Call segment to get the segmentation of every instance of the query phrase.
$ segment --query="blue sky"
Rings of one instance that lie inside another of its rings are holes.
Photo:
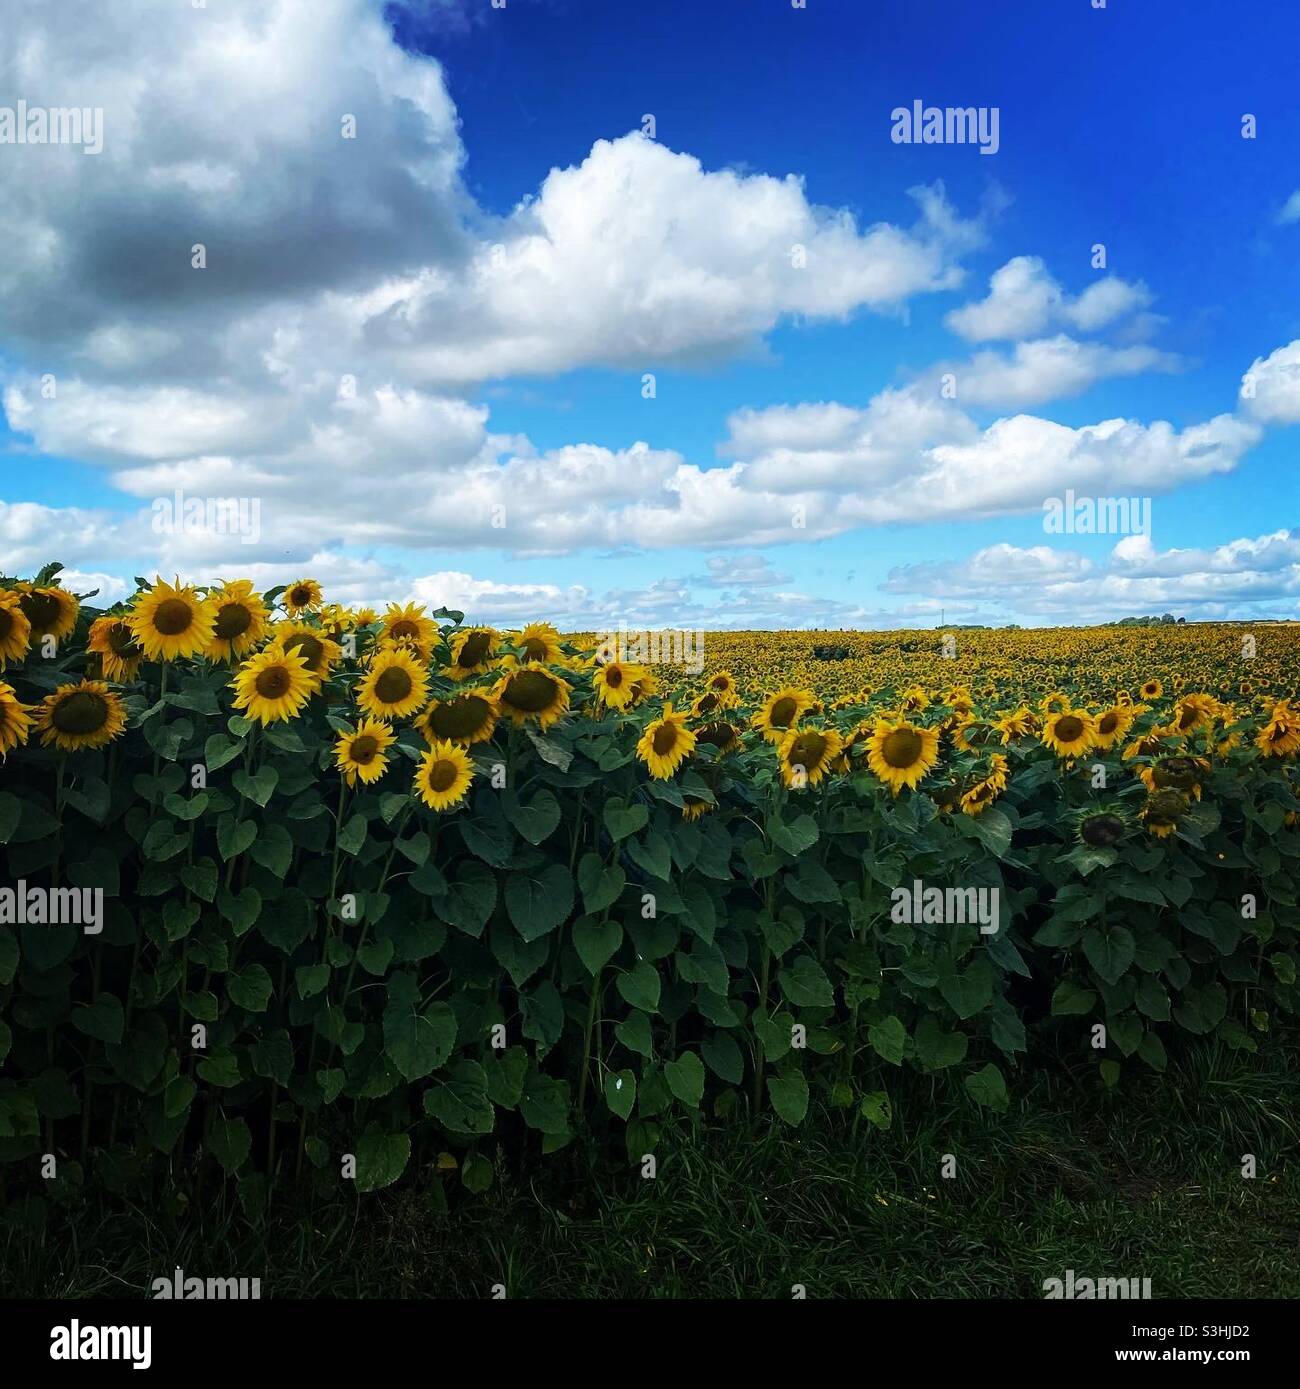
[[[925,625],[947,620],[1055,623],[1167,610],[1191,617],[1295,617],[1300,586],[1293,424],[1300,419],[1300,203],[1284,212],[1299,187],[1300,101],[1290,69],[1300,17],[1280,3],[1230,22],[1216,3],[987,6],[906,0],[685,0],[644,6],[571,0],[422,0],[407,5],[325,0],[318,35],[329,61],[302,70],[290,19],[263,27],[254,7],[227,17],[249,60],[321,119],[282,114],[222,151],[179,80],[155,101],[175,130],[165,150],[132,105],[129,78],[169,42],[217,94],[240,70],[201,55],[193,27],[134,40],[78,101],[104,93],[107,162],[141,181],[136,200],[61,149],[53,187],[27,151],[0,146],[0,185],[16,180],[15,208],[81,264],[73,242],[111,217],[122,251],[99,264],[88,303],[35,252],[26,268],[32,304],[0,314],[6,566],[51,543],[77,572],[112,580],[155,564],[200,561],[286,579],[312,561],[346,600],[449,596],[494,619],[547,615],[567,626],[621,618],[650,625]],[[201,494],[261,494],[281,524],[255,545],[157,545],[139,531],[141,509],[176,485]],[[238,248],[246,279],[191,311],[123,284],[151,273],[156,227],[178,208],[176,235]],[[434,513],[425,532],[361,515],[384,481],[404,478],[435,513],[435,495],[529,499],[528,526],[455,528]],[[323,467],[312,507],[284,501],[340,409],[315,378],[335,369],[339,336],[351,330],[363,407],[339,429],[338,455],[372,459],[373,483]],[[1151,536],[1045,536],[1040,501],[1071,486],[1080,494],[1151,497]],[[1000,148],[891,142],[891,110],[913,104],[998,108]],[[318,129],[354,93],[365,93],[367,206]],[[641,471],[637,442],[712,481],[737,464],[737,490],[679,502],[670,462]],[[788,289],[772,265],[787,224],[811,229],[810,291]],[[496,244],[519,287],[465,297],[455,288]],[[276,289],[277,256],[292,281],[294,239],[339,246],[328,270]],[[33,380],[48,369],[77,385],[59,420],[33,403]],[[995,318],[960,317],[1009,263],[1021,267]],[[775,516],[821,468],[806,530],[784,532]],[[759,189],[797,177],[798,207],[770,212]],[[399,183],[416,160],[452,163],[414,195]],[[935,413],[911,444],[897,444],[898,409]],[[904,244],[881,271],[870,231],[884,223]],[[1112,313],[1091,313],[1078,299],[1105,279],[1115,288]],[[461,453],[423,449],[419,428],[465,436]],[[424,270],[423,285],[375,311],[372,297]],[[942,185],[941,214],[923,219],[914,190]],[[954,372],[958,397],[933,411],[943,369]],[[1042,344],[1075,382],[1054,390]],[[383,390],[403,401],[403,419],[386,428]],[[659,161],[634,142],[647,112]],[[0,62],[0,106],[22,82]],[[851,247],[832,240],[835,217],[851,219]],[[886,285],[876,294],[849,289],[855,274]],[[539,323],[556,294],[554,341]],[[552,170],[575,175],[562,200]],[[1239,396],[1253,362],[1255,398]]]

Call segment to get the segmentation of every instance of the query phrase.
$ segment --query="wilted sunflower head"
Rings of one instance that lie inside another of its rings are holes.
[[[1180,821],[1190,807],[1190,800],[1183,792],[1170,788],[1157,791],[1150,796],[1142,813],[1149,832],[1161,838],[1167,837],[1175,832]]]
[[[78,684],[65,684],[44,699],[37,719],[42,743],[67,751],[102,747],[122,733],[126,722],[125,710],[117,696],[102,682],[83,680]]]
[[[445,700],[433,699],[423,710],[417,722],[420,733],[429,745],[441,741],[470,745],[490,738],[497,722],[497,710],[490,696],[485,692],[471,692]]]
[[[1087,847],[1097,849],[1113,847],[1127,832],[1127,823],[1121,814],[1111,810],[1098,810],[1084,814],[1079,817],[1077,833],[1079,841]]]

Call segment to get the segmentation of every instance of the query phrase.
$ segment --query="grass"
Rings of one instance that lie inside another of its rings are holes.
[[[893,1085],[894,1123],[885,1134],[838,1113],[812,1113],[802,1129],[688,1126],[666,1130],[654,1180],[577,1144],[545,1160],[499,1155],[493,1188],[479,1197],[430,1175],[363,1199],[318,1190],[311,1205],[285,1188],[263,1217],[249,1219],[228,1189],[191,1209],[181,1184],[146,1206],[113,1207],[94,1197],[33,1227],[0,1233],[0,1262],[8,1296],[120,1296],[137,1294],[178,1263],[190,1274],[261,1276],[263,1297],[487,1297],[499,1282],[512,1298],[789,1298],[800,1283],[809,1297],[1038,1298],[1049,1276],[1150,1277],[1156,1298],[1300,1297],[1300,1187],[1295,1173],[1300,1131],[1296,1102],[1297,1046],[1275,1040],[1261,1057],[1204,1045],[1172,1063],[1169,1073],[1107,1095],[1059,1070],[1017,1080],[1007,1114],[982,1115],[949,1083],[898,1078]],[[1242,1154],[1255,1154],[1260,1174],[1252,1181],[1240,1175]],[[955,1177],[939,1174],[945,1153],[956,1159]]]

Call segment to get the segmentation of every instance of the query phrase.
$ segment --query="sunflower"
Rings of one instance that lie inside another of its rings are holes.
[[[290,616],[295,617],[320,608],[323,602],[323,594],[321,586],[318,581],[305,577],[288,585],[283,594],[283,603]]]
[[[643,674],[636,679],[632,685],[633,696],[632,701],[632,707],[658,692],[658,683],[655,677],[646,669]]]
[[[29,623],[31,640],[35,641],[45,636],[53,636],[57,642],[72,632],[76,624],[79,608],[76,598],[60,587],[54,586],[35,588],[24,584],[18,586],[17,593],[19,604]]]
[[[681,816],[684,821],[691,822],[700,819],[704,814],[709,813],[716,807],[709,800],[684,795]]]
[[[1061,757],[1072,758],[1080,756],[1095,745],[1095,724],[1092,716],[1083,710],[1074,710],[1067,707],[1066,711],[1049,715],[1045,720],[1040,741]]]
[[[1113,847],[1128,831],[1128,822],[1119,807],[1099,807],[1079,815],[1076,824],[1076,831],[1079,842],[1087,848],[1097,849]]]
[[[1130,709],[1118,703],[1095,716],[1094,745],[1098,750],[1109,750],[1126,735],[1134,717]]]
[[[83,680],[78,684],[64,684],[43,700],[36,721],[43,745],[53,745],[64,751],[100,748],[121,734],[125,729],[126,711],[118,698],[103,682]]]
[[[1072,705],[1070,695],[1058,690],[1052,690],[1039,703],[1039,709],[1045,715],[1064,713],[1070,711]]]
[[[561,718],[568,711],[571,688],[561,677],[542,669],[522,667],[503,675],[494,688],[491,697],[499,712],[518,726],[534,721],[544,730]]]
[[[778,753],[780,773],[786,787],[804,787],[818,784],[827,774],[833,761],[840,754],[843,745],[841,735],[833,728],[821,729],[804,728],[791,730],[781,742]]]
[[[1164,694],[1164,684],[1158,679],[1153,678],[1143,683],[1139,692],[1141,699],[1145,701],[1150,701],[1158,699]]]
[[[398,645],[381,647],[374,655],[358,687],[356,698],[358,705],[375,718],[383,719],[404,718],[423,706],[427,699],[427,672],[408,647]]]
[[[1219,709],[1218,701],[1212,696],[1203,693],[1186,695],[1176,703],[1172,723],[1179,733],[1185,734],[1213,723]]]
[[[923,711],[931,703],[930,698],[926,691],[919,686],[914,685],[904,690],[901,697],[901,707],[904,712],[911,713]]]
[[[766,741],[779,745],[790,731],[796,727],[802,715],[810,709],[815,701],[811,693],[804,689],[788,686],[767,697],[759,712],[753,717],[752,725],[761,731]]]
[[[939,759],[939,735],[937,730],[925,728],[903,720],[880,719],[876,724],[867,742],[869,767],[874,774],[889,787],[896,797],[904,787],[914,788]]]
[[[1164,789],[1174,789],[1188,794],[1198,800],[1202,797],[1200,775],[1209,770],[1211,764],[1204,757],[1180,756],[1162,756],[1154,765],[1142,767],[1137,774],[1151,794]]]
[[[991,754],[988,770],[983,778],[975,782],[960,798],[961,809],[968,815],[975,816],[982,812],[1007,788],[1009,764],[1003,754]]]
[[[671,703],[665,703],[660,718],[649,723],[637,745],[637,755],[646,766],[654,779],[665,779],[671,776],[696,745],[696,734],[687,728],[684,715],[674,712]]]
[[[1014,739],[1026,736],[1034,732],[1037,726],[1037,718],[1027,706],[1021,705],[1015,710],[1000,714],[993,720],[993,726],[1000,732],[1002,745],[1006,746]]]
[[[716,720],[703,725],[695,730],[697,745],[703,745],[715,748],[719,757],[734,750],[741,745],[742,729],[725,720]]]
[[[497,711],[490,696],[485,693],[469,692],[446,700],[432,699],[416,720],[416,726],[427,743],[432,744],[440,740],[468,745],[483,741],[491,737],[497,723]]]
[[[1255,739],[1255,745],[1265,757],[1285,757],[1300,749],[1300,716],[1285,703],[1276,705],[1269,720],[1260,730]]]
[[[691,710],[692,716],[702,718],[711,715],[720,710],[720,702],[717,696],[709,690],[692,701]]]
[[[158,577],[152,588],[138,595],[126,620],[148,659],[168,661],[200,654],[211,643],[216,609],[209,599],[200,599],[194,586],[180,585],[178,577],[173,585]]]
[[[643,665],[616,661],[611,661],[596,668],[593,677],[593,686],[598,704],[618,711],[628,708],[636,698],[636,682],[647,673]]]
[[[31,624],[22,608],[19,594],[8,591],[0,591],[0,670],[5,669],[7,663],[21,661],[25,655],[30,642]]]
[[[271,629],[273,642],[288,652],[301,656],[308,672],[318,686],[329,676],[332,667],[343,655],[342,647],[321,629],[302,622],[281,622]]]
[[[499,635],[494,629],[487,627],[473,627],[456,632],[450,639],[451,658],[449,663],[441,669],[440,674],[453,681],[460,682],[489,669],[495,657],[500,640]]]
[[[125,617],[108,615],[97,619],[91,625],[88,636],[88,649],[99,654],[103,678],[123,684],[134,679],[145,655]]]
[[[510,640],[512,645],[524,648],[523,660],[527,663],[551,664],[558,661],[562,656],[560,635],[550,623],[534,623],[527,626],[517,634],[513,634]]]
[[[427,616],[425,606],[408,603],[403,607],[390,602],[384,616],[381,635],[395,642],[406,644],[417,650],[426,664],[430,658],[434,647],[439,641],[439,630],[437,624]]]
[[[414,774],[413,789],[430,809],[441,812],[454,806],[464,799],[474,776],[473,763],[465,750],[453,743],[435,740],[428,752],[424,754]]]
[[[303,656],[296,651],[290,652],[275,643],[246,660],[234,678],[234,707],[244,710],[248,718],[263,724],[288,720],[299,713],[308,701],[317,683],[307,668]]]
[[[951,736],[954,746],[965,752],[977,752],[993,740],[998,735],[995,726],[983,720],[967,716],[954,722],[951,729]]]
[[[209,659],[228,661],[241,658],[265,639],[270,614],[260,597],[255,594],[252,581],[235,579],[210,595],[215,611],[212,640],[206,652]]]
[[[729,671],[717,672],[708,682],[707,693],[713,695],[717,701],[716,708],[727,709],[737,706],[740,700],[736,682]]]
[[[1160,790],[1150,796],[1142,812],[1142,816],[1149,832],[1163,839],[1175,833],[1182,818],[1190,807],[1187,795],[1173,788]]]
[[[1169,736],[1167,729],[1155,728],[1137,738],[1124,749],[1122,756],[1126,761],[1139,757],[1150,757],[1158,755],[1162,749],[1165,737]]]
[[[382,721],[363,718],[356,728],[340,735],[335,744],[335,760],[349,787],[354,787],[358,776],[364,784],[370,784],[382,776],[387,766],[386,750],[395,740],[395,736]]]
[[[374,609],[367,607],[363,607],[350,613],[352,625],[357,628],[367,627],[378,621],[378,615]]]
[[[13,688],[8,683],[0,682],[0,757],[6,756],[14,747],[27,742],[32,721],[30,717],[30,707],[19,701]]]

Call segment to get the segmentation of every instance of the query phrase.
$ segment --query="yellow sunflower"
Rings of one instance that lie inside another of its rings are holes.
[[[0,681],[0,757],[4,757],[15,747],[27,742],[32,722],[30,715],[31,709],[17,698],[16,693],[9,684]]]
[[[927,692],[920,686],[914,685],[904,690],[901,697],[901,707],[904,712],[912,713],[919,712],[927,708],[931,701]]]
[[[423,706],[427,699],[428,679],[426,670],[408,647],[398,645],[383,647],[375,653],[357,689],[356,699],[359,706],[375,718],[383,719],[404,718]]]
[[[653,779],[665,779],[671,776],[695,747],[697,735],[686,727],[685,715],[674,713],[671,703],[665,703],[660,718],[649,723],[637,745],[637,756],[646,765]]]
[[[1109,750],[1126,735],[1134,716],[1127,707],[1117,704],[1095,716],[1094,737],[1094,746],[1100,750]]]
[[[1143,683],[1139,692],[1141,699],[1147,701],[1158,699],[1164,694],[1164,684],[1158,679],[1153,678]]]
[[[1211,765],[1207,758],[1175,755],[1161,757],[1152,765],[1139,768],[1138,775],[1151,794],[1164,789],[1174,789],[1200,800],[1202,793],[1200,776],[1210,770]]]
[[[1275,707],[1269,720],[1260,730],[1255,739],[1255,745],[1265,757],[1279,757],[1288,756],[1300,748],[1300,717],[1285,704],[1280,704]]]
[[[1008,777],[1008,761],[1002,754],[992,754],[989,769],[985,776],[973,784],[960,796],[960,807],[968,815],[975,816],[983,812],[1006,788]]]
[[[616,710],[623,710],[631,705],[636,695],[636,683],[648,672],[639,664],[611,661],[596,668],[593,677],[593,686],[598,704]]]
[[[310,578],[304,578],[289,584],[281,597],[286,610],[292,618],[317,609],[323,604],[323,592],[319,582]]]
[[[717,754],[721,756],[734,750],[741,745],[742,729],[726,720],[716,720],[705,724],[695,730],[697,745],[711,746],[717,749]]]
[[[699,798],[684,795],[681,817],[684,821],[692,822],[700,819],[704,814],[709,813],[715,808],[712,802]]]
[[[1044,722],[1041,738],[1042,743],[1050,748],[1060,757],[1073,758],[1082,755],[1095,745],[1095,724],[1093,718],[1084,710],[1069,709],[1067,705],[1067,710],[1049,715]]]
[[[761,731],[766,741],[779,745],[790,731],[795,728],[803,714],[809,711],[815,702],[813,695],[809,690],[793,687],[786,687],[768,696],[759,712],[753,718],[752,725]]]
[[[457,683],[489,669],[495,657],[500,641],[499,633],[489,627],[472,627],[455,632],[450,639],[451,657],[449,662],[439,673]]]
[[[52,636],[58,641],[72,632],[75,627],[80,606],[74,596],[58,586],[34,588],[24,584],[18,586],[17,593],[20,606],[29,623],[31,640],[36,641],[45,636]]]
[[[144,658],[143,650],[136,640],[134,632],[125,617],[109,615],[96,619],[90,628],[88,636],[88,649],[98,654],[103,675],[106,679],[124,684],[134,679]]]
[[[0,591],[0,670],[4,670],[8,662],[19,662],[24,658],[30,642],[31,626],[29,619],[23,611],[19,594],[9,591]]]
[[[516,726],[535,721],[543,731],[561,718],[568,711],[571,688],[564,679],[548,671],[531,667],[521,667],[502,676],[493,690],[491,697],[499,712]]]
[[[443,741],[469,745],[483,741],[491,737],[497,723],[497,710],[487,692],[469,692],[449,699],[432,699],[416,721],[416,726],[428,744]]]
[[[364,784],[372,783],[382,776],[388,764],[386,750],[397,738],[382,721],[362,718],[355,729],[340,735],[335,744],[335,760],[349,787],[354,786],[358,776]]]
[[[716,708],[725,710],[737,706],[740,700],[736,682],[729,671],[724,670],[717,673],[707,682],[707,693],[714,696],[717,701]]]
[[[170,585],[158,577],[152,588],[138,595],[126,620],[149,660],[170,661],[199,654],[211,643],[216,607],[209,599],[200,599],[194,587],[180,584],[179,579]]]
[[[117,696],[101,681],[83,680],[78,684],[64,684],[43,700],[36,721],[43,745],[53,745],[64,751],[101,748],[118,736],[125,730],[126,712]]]
[[[246,660],[232,682],[235,691],[234,706],[245,711],[248,718],[263,724],[288,720],[297,715],[307,703],[317,683],[307,668],[303,656],[274,644]]]
[[[212,640],[206,653],[210,659],[227,661],[240,658],[262,643],[266,635],[270,613],[249,580],[236,580],[227,583],[210,595],[215,611]]]
[[[301,656],[308,672],[318,686],[328,677],[333,666],[343,655],[342,647],[321,629],[302,622],[281,622],[270,629],[273,643],[282,647],[286,652],[295,653]]]
[[[378,621],[378,615],[374,609],[367,607],[363,607],[354,611],[350,615],[353,626],[357,628],[367,627]]]
[[[937,730],[925,728],[906,721],[880,719],[867,740],[869,769],[897,796],[903,788],[914,788],[939,759],[939,735]]]
[[[464,799],[474,777],[473,763],[466,751],[454,743],[436,741],[422,758],[414,774],[413,789],[430,809],[441,812],[454,806]]]
[[[791,730],[781,742],[778,753],[780,773],[786,787],[800,787],[816,785],[826,776],[833,762],[840,754],[843,744],[841,736],[834,728],[818,729],[807,727]]]
[[[384,616],[381,635],[395,642],[406,644],[418,650],[426,664],[439,638],[439,630],[437,624],[427,616],[425,606],[412,603],[401,606],[390,602]]]
[[[524,648],[523,660],[527,663],[551,664],[560,660],[562,655],[560,634],[550,623],[532,623],[510,638],[511,645]]]
[[[1016,710],[1001,714],[994,719],[994,727],[1000,731],[1002,744],[1006,746],[1014,739],[1024,737],[1034,732],[1037,725],[1036,715],[1026,706],[1022,705]]]
[[[1052,690],[1039,702],[1039,709],[1045,715],[1049,715],[1064,713],[1070,711],[1072,707],[1071,699],[1069,695],[1058,690]]]

